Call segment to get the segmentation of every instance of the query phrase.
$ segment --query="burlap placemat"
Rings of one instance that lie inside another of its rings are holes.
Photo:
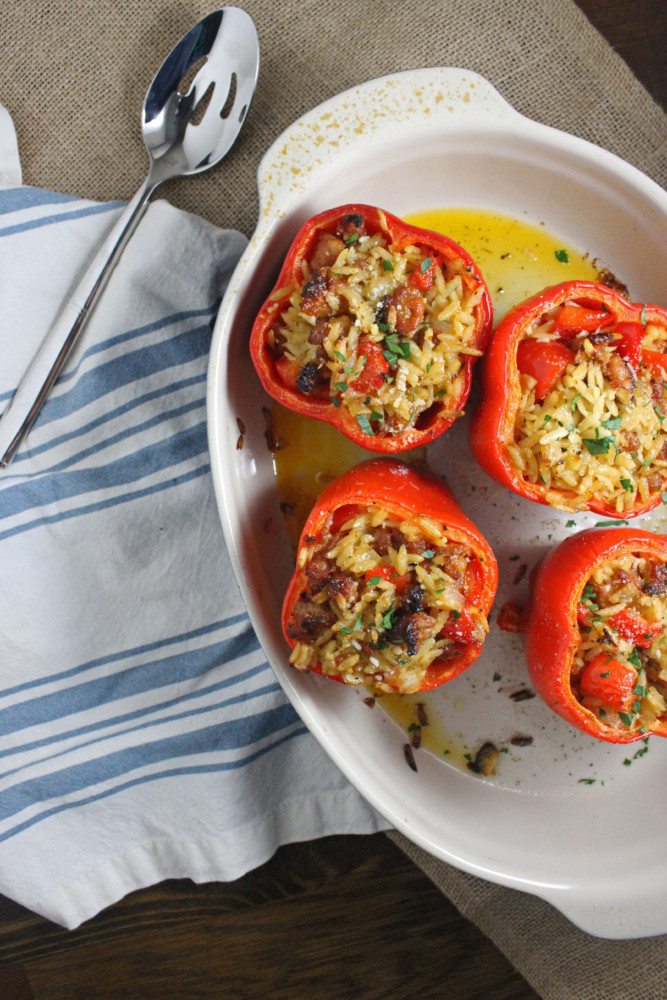
[[[242,137],[218,170],[167,185],[161,191],[175,205],[251,235],[257,219],[256,169],[265,149],[291,121],[325,99],[359,82],[398,70],[435,65],[463,66],[483,74],[520,113],[605,146],[667,186],[667,141],[664,112],[650,98],[626,66],[570,0],[459,0],[458,4],[423,0],[249,0],[241,4],[255,20],[261,44],[260,84]],[[51,0],[20,0],[0,4],[0,102],[7,106],[17,126],[25,183],[99,200],[128,199],[138,187],[148,167],[140,132],[140,111],[150,79],[173,44],[197,20],[216,6],[212,0]]]
[[[667,118],[571,0],[461,0],[455,5],[431,0],[257,0],[242,3],[257,24],[262,52],[260,83],[242,138],[218,170],[168,185],[163,191],[172,203],[221,225],[252,233],[257,215],[256,170],[264,150],[291,121],[323,100],[358,82],[398,70],[433,65],[465,66],[484,75],[519,112],[602,145],[635,165],[667,187]],[[209,0],[64,0],[21,0],[0,5],[0,101],[9,108],[17,129],[26,183],[99,200],[126,199],[134,193],[148,167],[139,129],[140,109],[150,78],[171,46],[196,20],[216,6]],[[667,996],[666,937],[632,942],[603,942],[581,933],[543,901],[482,881],[436,861],[397,834],[391,836],[471,920],[493,939],[545,1000],[663,1000]]]

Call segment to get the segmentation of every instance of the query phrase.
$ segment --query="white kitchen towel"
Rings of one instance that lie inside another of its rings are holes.
[[[173,876],[201,881],[234,879],[268,859],[280,844],[336,833],[366,833],[387,827],[329,760],[289,705],[258,645],[234,581],[213,497],[205,419],[206,370],[212,329],[220,299],[247,239],[157,201],[150,207],[125,252],[66,367],[14,461],[0,472],[0,892],[66,927],[74,927],[128,892]],[[119,205],[92,203],[33,188],[0,189],[0,410],[5,405],[58,308],[120,211]]]

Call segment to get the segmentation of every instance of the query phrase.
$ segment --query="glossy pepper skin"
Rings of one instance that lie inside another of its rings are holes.
[[[303,529],[297,552],[296,569],[288,586],[282,607],[282,625],[285,638],[292,649],[296,644],[286,630],[296,602],[308,583],[302,553],[315,551],[324,532],[333,522],[346,520],[356,507],[379,507],[400,521],[417,516],[430,517],[446,528],[448,540],[465,545],[475,555],[474,570],[467,594],[468,600],[487,616],[493,602],[498,582],[497,562],[491,547],[476,527],[464,514],[453,495],[442,479],[430,473],[415,470],[402,461],[390,458],[369,459],[353,468],[329,484],[319,496]],[[483,647],[481,643],[468,642],[464,645],[465,611],[460,619],[461,633],[452,632],[452,637],[463,645],[460,655],[445,662],[437,661],[430,665],[420,690],[425,691],[438,687],[462,673],[477,659]]]
[[[667,380],[667,354],[642,349],[641,342],[645,326],[649,323],[667,328],[667,310],[651,305],[630,303],[617,292],[596,283],[572,281],[550,287],[519,305],[504,317],[496,329],[483,359],[481,402],[472,416],[470,428],[470,444],[477,461],[492,478],[519,495],[539,503],[550,505],[546,497],[547,489],[544,485],[527,481],[511,460],[507,447],[514,439],[516,415],[521,401],[520,370],[517,360],[524,331],[543,314],[569,300],[586,309],[591,330],[613,328],[620,337],[618,349],[620,355],[636,366],[640,361],[664,373],[660,377]],[[660,504],[664,486],[644,502],[637,496],[634,504],[619,512],[608,502],[592,500],[587,509],[610,518],[627,519],[650,511]],[[558,349],[562,355],[561,368],[566,364],[565,350],[557,340],[551,353],[545,358],[542,370],[534,370],[535,377],[544,381],[545,392],[549,381],[549,364],[553,374],[558,375]],[[565,306],[561,313],[562,323],[558,328],[563,336],[577,331],[567,325],[573,321],[573,308]]]
[[[304,223],[291,244],[272,293],[261,308],[253,326],[250,342],[251,357],[263,387],[274,399],[295,412],[329,422],[356,443],[368,450],[383,453],[394,453],[428,444],[447,430],[456,417],[441,418],[444,403],[437,402],[419,419],[418,424],[399,434],[366,434],[353,415],[342,405],[336,406],[329,395],[309,395],[297,390],[294,375],[275,356],[267,337],[280,315],[289,305],[290,296],[304,285],[303,262],[308,262],[321,232],[332,232],[345,216],[362,215],[369,236],[383,230],[387,233],[393,249],[400,251],[410,245],[418,245],[432,261],[430,268],[410,274],[410,287],[423,291],[433,283],[432,270],[435,262],[460,260],[464,268],[463,279],[472,290],[483,287],[483,295],[476,309],[477,321],[473,347],[483,351],[491,334],[492,310],[488,292],[475,263],[466,251],[446,236],[408,225],[392,214],[367,205],[349,204],[322,212]],[[474,355],[465,355],[462,362],[464,366],[460,395],[451,408],[462,409],[470,392]],[[379,379],[388,366],[380,356],[374,369]],[[273,298],[277,291],[285,289],[284,295]]]
[[[536,691],[553,711],[579,730],[601,740],[614,743],[630,743],[645,738],[647,734],[636,729],[625,732],[607,725],[592,712],[579,703],[570,683],[571,668],[575,651],[581,640],[577,619],[583,587],[596,567],[631,552],[650,559],[665,562],[667,558],[667,537],[633,528],[611,528],[588,529],[571,536],[549,552],[533,574],[529,600],[524,610],[522,622],[525,654],[529,673]],[[658,719],[650,732],[667,737],[667,719]]]

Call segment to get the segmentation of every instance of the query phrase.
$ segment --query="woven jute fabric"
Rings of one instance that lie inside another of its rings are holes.
[[[320,102],[353,85],[391,72],[423,66],[461,66],[483,74],[520,113],[605,146],[667,186],[667,140],[665,116],[622,62],[570,0],[420,0],[419,5],[399,0],[249,0],[240,5],[254,18],[261,44],[260,83],[241,139],[216,171],[165,185],[161,192],[173,203],[218,224],[252,234],[257,218],[256,170],[265,150],[290,122]],[[25,183],[100,200],[128,199],[138,187],[148,167],[140,132],[140,109],[152,76],[176,40],[216,4],[206,0],[20,0],[0,4],[0,100],[9,110],[17,128]]]
[[[398,833],[393,832],[387,835],[408,855],[457,907],[461,914],[477,925],[503,952],[544,1000],[665,1000],[667,996],[667,935],[637,940],[605,940],[583,933],[542,899],[483,880],[441,862]]]
[[[422,66],[460,66],[483,74],[520,113],[599,144],[635,165],[667,187],[667,118],[623,63],[570,0],[420,0],[419,4],[388,0],[249,0],[242,4],[256,21],[262,52],[259,87],[241,138],[220,167],[199,177],[170,183],[162,192],[175,205],[250,236],[258,214],[256,172],[264,151],[290,122],[325,99],[353,85],[384,74]],[[215,5],[206,0],[19,0],[0,5],[0,101],[9,109],[17,129],[25,183],[99,200],[127,199],[135,192],[148,168],[139,130],[141,104],[153,73],[176,40]],[[543,901],[481,880],[439,862],[397,834],[390,835],[456,905],[496,943],[545,1000],[663,1000],[667,997],[666,938],[619,942],[602,941],[582,933]]]

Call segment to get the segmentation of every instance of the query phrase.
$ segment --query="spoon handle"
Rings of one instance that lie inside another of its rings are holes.
[[[22,378],[10,403],[0,419],[0,468],[8,465],[41,408],[53,384],[66,361],[86,321],[122,252],[140,219],[155,186],[154,180],[149,177],[125,208],[98,251],[72,294],[58,315]]]

